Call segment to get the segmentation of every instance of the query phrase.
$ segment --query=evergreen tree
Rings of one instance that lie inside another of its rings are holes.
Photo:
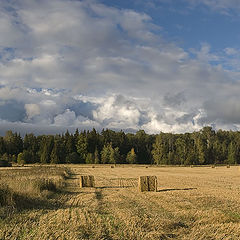
[[[51,154],[51,163],[55,163],[53,164],[60,163],[64,163],[65,161],[65,154],[64,143],[63,138],[58,135],[56,135],[54,140],[54,144]]]
[[[98,150],[96,147],[94,154],[94,162],[95,164],[99,164],[100,162]]]
[[[39,152],[40,158],[40,162],[44,164],[49,163],[50,163],[52,157],[51,156],[52,151],[54,146],[54,137],[50,135],[48,135],[40,138],[40,148]]]
[[[83,163],[85,162],[87,155],[88,151],[87,153],[87,141],[86,132],[84,131],[85,132],[81,132],[78,137],[77,147],[77,151],[79,155],[80,159],[80,162]]]
[[[74,163],[75,164],[80,162],[79,159],[79,155],[75,152],[73,152],[66,155],[66,163]]]
[[[65,150],[66,154],[69,154],[73,152],[76,152],[76,148],[74,136],[68,133],[70,132],[67,131],[64,137],[65,146]]]

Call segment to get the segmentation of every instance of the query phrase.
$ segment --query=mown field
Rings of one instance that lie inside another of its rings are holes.
[[[34,239],[38,240],[73,239],[182,239],[192,240],[221,239],[240,239],[240,174],[239,167],[218,167],[214,168],[208,167],[159,167],[129,166],[123,165],[112,168],[108,166],[94,166],[68,165],[62,166],[25,167],[21,168],[0,168],[0,210],[0,239]],[[139,192],[137,187],[138,177],[144,175],[156,175],[158,179],[158,192]],[[95,175],[96,188],[79,188],[79,175]],[[46,181],[53,183],[53,186],[46,185]],[[4,199],[3,194],[8,194],[8,198]],[[42,181],[38,179],[51,179]]]

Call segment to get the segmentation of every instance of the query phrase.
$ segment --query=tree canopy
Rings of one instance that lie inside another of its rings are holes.
[[[198,132],[180,134],[166,133],[162,132],[158,134],[152,135],[147,134],[144,130],[140,130],[134,134],[121,131],[117,132],[109,129],[103,129],[100,133],[93,129],[90,131],[76,129],[74,134],[67,132],[61,135],[44,135],[36,136],[30,133],[22,137],[17,133],[13,133],[11,130],[7,131],[5,136],[0,136],[0,159],[27,164],[28,163],[52,163],[56,164],[63,163],[107,163],[112,164],[121,163],[183,165],[192,165],[196,164],[200,165],[209,164],[240,164],[240,132],[226,131],[221,130],[215,131],[210,127],[205,127]]]

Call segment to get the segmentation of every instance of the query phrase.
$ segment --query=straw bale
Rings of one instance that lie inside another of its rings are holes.
[[[157,177],[155,176],[148,176],[148,185],[149,191],[157,191]]]
[[[155,176],[140,176],[139,178],[139,182],[138,187],[139,185],[139,190],[140,192],[147,191],[157,191],[157,177]]]
[[[80,188],[87,187],[95,187],[95,185],[94,176],[90,175],[86,175],[88,176],[80,176]]]

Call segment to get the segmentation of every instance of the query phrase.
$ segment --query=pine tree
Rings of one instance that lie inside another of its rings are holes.
[[[81,132],[79,136],[78,137],[77,147],[77,151],[80,157],[80,161],[83,163],[85,162],[87,155],[88,151],[87,153],[87,141],[86,132]]]
[[[94,162],[95,164],[99,164],[100,162],[98,150],[96,147],[94,154]]]

